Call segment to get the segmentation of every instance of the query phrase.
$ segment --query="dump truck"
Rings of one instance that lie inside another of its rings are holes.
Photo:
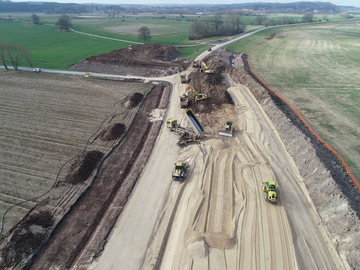
[[[187,95],[186,97],[185,93],[183,96],[180,96],[180,107],[183,108],[188,108],[189,104],[189,100]]]
[[[187,82],[187,79],[186,74],[180,74],[181,79],[181,83],[184,84],[188,83]]]
[[[188,118],[193,129],[186,128],[181,126],[180,125],[177,120],[178,119],[171,118],[167,120],[166,124],[168,128],[170,131],[175,132],[180,136],[189,138],[192,140],[196,140],[200,138],[204,133],[204,130],[196,117],[191,109],[187,109],[185,113]]]
[[[213,70],[209,69],[206,64],[205,62],[201,62],[201,66],[200,71],[205,73],[208,74],[213,73]]]
[[[219,135],[231,137],[233,136],[233,131],[234,129],[232,121],[228,120],[230,121],[226,121],[225,125],[223,127],[220,132],[218,132]]]
[[[176,181],[183,181],[186,175],[187,169],[189,166],[186,162],[180,161],[175,163],[175,168],[173,172],[172,173],[172,179]]]
[[[193,87],[189,84],[188,84],[183,95],[183,97],[186,96],[188,91],[192,91],[194,93],[195,97],[195,101],[199,101],[207,99],[209,97],[206,94],[200,93]]]
[[[180,124],[178,124],[177,119],[171,118],[169,119],[168,119],[166,124],[170,131],[174,132],[181,136],[187,136],[191,138],[191,139],[195,139],[199,138],[199,134],[196,132],[190,129],[180,126]]]
[[[268,180],[270,181],[263,181],[262,184],[262,188],[265,193],[265,199],[266,201],[274,203],[277,202],[276,182],[272,180]]]

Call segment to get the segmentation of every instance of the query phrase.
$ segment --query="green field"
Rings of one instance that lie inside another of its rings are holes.
[[[18,21],[12,22],[4,22],[0,23],[0,40],[5,43],[21,45],[30,51],[32,55],[33,65],[37,67],[59,69],[67,69],[67,67],[87,57],[100,54],[125,47],[130,43],[88,36],[72,32],[60,32],[55,25],[60,15],[46,14],[36,14],[40,17],[40,21],[44,25],[35,25],[31,23],[31,13],[12,13],[10,14],[0,14],[3,16],[11,16]],[[178,14],[143,14],[137,15],[125,14],[121,14],[112,18],[105,14],[83,14],[72,16],[73,29],[78,31],[114,39],[125,40],[131,42],[143,42],[137,39],[138,29],[143,26],[148,26],[152,35],[151,43],[157,43],[173,45],[192,45],[192,47],[179,50],[184,54],[180,57],[189,58],[194,58],[200,53],[208,48],[209,46],[199,45],[194,41],[190,41],[187,39],[189,28],[193,21],[199,18],[199,16],[191,15],[187,15],[180,19]],[[243,23],[248,24],[247,30],[260,26],[256,26],[255,16],[244,16],[242,19]],[[276,19],[284,16],[296,18],[300,20],[302,15],[286,15],[276,14],[268,17]],[[331,20],[340,18],[337,15],[329,16]],[[27,66],[27,62],[22,62],[19,66]]]
[[[31,52],[34,66],[45,68],[64,69],[68,66],[77,62],[87,57],[100,54],[125,47],[134,42],[143,42],[137,39],[138,29],[143,26],[147,26],[151,31],[152,39],[150,43],[157,43],[173,45],[194,45],[193,49],[184,49],[182,57],[189,58],[194,57],[209,46],[197,46],[196,42],[189,42],[187,38],[189,26],[196,17],[195,16],[179,19],[174,15],[158,16],[142,14],[141,16],[129,15],[122,15],[111,19],[107,15],[91,14],[81,16],[82,19],[72,19],[73,29],[79,31],[109,38],[130,41],[128,42],[117,41],[84,35],[72,32],[60,32],[55,25],[59,15],[52,15],[38,14],[43,25],[35,25],[31,23],[31,13],[18,13],[10,15],[18,20],[14,22],[4,22],[0,24],[0,40],[5,43],[22,45]],[[19,65],[27,66],[26,61]]]
[[[252,53],[250,57],[253,67],[260,76],[299,110],[319,135],[344,157],[357,179],[360,179],[360,146],[358,142],[360,135],[360,111],[357,105],[360,101],[360,87],[358,81],[360,77],[360,56],[359,51],[360,25],[356,22],[346,24],[342,23],[297,29],[285,32],[264,45]],[[264,31],[246,41],[242,41],[230,46],[239,52],[245,47],[247,52],[253,47],[263,41],[273,33],[277,33],[283,29],[278,28]]]

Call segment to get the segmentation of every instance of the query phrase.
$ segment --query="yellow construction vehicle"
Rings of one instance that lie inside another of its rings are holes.
[[[196,132],[190,129],[180,126],[180,124],[178,124],[177,119],[171,118],[169,119],[168,119],[166,124],[168,129],[171,131],[176,133],[181,136],[185,136],[195,139],[199,138],[199,136],[198,132]]]
[[[207,99],[207,95],[205,94],[199,93],[195,88],[190,85],[188,85],[185,90],[184,95],[183,93],[183,97],[186,97],[188,91],[192,91],[195,95],[195,100],[198,101]]]
[[[181,79],[181,83],[185,84],[186,82],[187,84],[187,79],[186,74],[180,74]]]
[[[209,69],[206,64],[205,62],[201,62],[201,66],[200,71],[208,74],[211,73],[213,73],[213,70]]]
[[[276,184],[276,182],[272,180],[268,180],[270,181],[263,181],[262,184],[262,188],[265,193],[265,199],[266,201],[274,203],[277,202]]]
[[[172,179],[176,181],[181,181],[185,178],[187,169],[189,166],[188,164],[182,161],[180,161],[175,163],[175,169],[172,173]]]
[[[199,61],[198,60],[194,60],[193,63],[193,67],[195,68],[199,67]]]
[[[233,136],[233,132],[234,128],[232,122],[233,121],[226,121],[226,124],[225,124],[220,132],[218,132],[219,135],[231,137]]]

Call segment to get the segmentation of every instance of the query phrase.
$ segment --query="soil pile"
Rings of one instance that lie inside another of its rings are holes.
[[[124,48],[99,55],[87,58],[76,64],[72,68],[72,70],[79,71],[116,74],[121,75],[155,76],[169,75],[180,72],[186,69],[189,64],[189,60],[185,59],[178,59],[176,58],[182,54],[173,47],[174,46],[159,44],[145,44],[141,45],[135,45]]]
[[[103,153],[99,151],[89,151],[79,156],[77,160],[73,163],[66,178],[66,181],[70,183],[75,185],[76,184],[84,182],[91,174],[103,156]]]
[[[195,96],[192,92],[188,92],[190,100],[190,106],[192,110],[196,113],[209,113],[213,111],[221,108],[223,104],[233,104],[231,97],[227,91],[228,86],[222,74],[224,72],[226,64],[212,57],[208,57],[207,60],[203,60],[209,68],[209,69],[213,70],[213,73],[205,73],[200,70],[193,72],[189,75],[190,85],[194,87],[198,92],[203,94],[207,94],[208,98],[206,100],[195,102]]]
[[[132,94],[129,97],[124,100],[124,106],[128,109],[134,108],[135,107],[143,100],[144,96],[143,94],[136,92]]]
[[[53,224],[53,218],[51,213],[47,211],[44,211],[39,213],[35,214],[34,213],[29,215],[20,222],[19,226],[14,227],[15,229],[10,233],[11,237],[8,245],[2,250],[0,266],[1,269],[10,269],[20,261],[25,259],[33,253],[45,239],[49,233],[49,229]]]
[[[101,140],[105,141],[109,141],[113,140],[118,139],[124,134],[126,130],[126,126],[124,124],[120,123],[117,123],[105,129],[100,135]]]

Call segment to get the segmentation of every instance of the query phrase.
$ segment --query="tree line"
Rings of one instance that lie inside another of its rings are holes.
[[[227,12],[240,9],[246,11],[245,16],[253,15],[259,12],[274,13],[284,13],[303,14],[303,13],[315,10],[319,10],[323,13],[332,12],[330,13],[337,12],[344,8],[327,2],[311,2],[307,1],[303,2],[283,3],[263,3],[260,1],[256,3],[230,4],[223,4],[211,5],[207,4],[201,5],[183,5],[179,4],[173,5],[136,5],[129,4],[121,6],[119,5],[93,4],[55,3],[57,2],[42,2],[36,5],[30,2],[12,2],[8,0],[0,0],[0,10],[3,12],[29,12],[55,14],[76,14],[90,12],[102,12],[107,13],[110,9],[114,12],[121,12],[134,14],[145,13],[170,14],[179,14],[179,10],[184,14],[195,14],[199,13],[208,14],[218,14],[225,15]]]
[[[30,54],[30,53],[27,49],[20,45],[10,44],[0,42],[0,62],[5,68],[7,70],[9,69],[8,64],[8,62],[10,62],[16,71],[18,69],[20,61],[24,60],[28,63],[30,67],[34,67],[32,65]]]
[[[188,39],[193,40],[205,38],[222,35],[227,36],[239,34],[244,32],[247,26],[241,22],[241,18],[243,14],[241,11],[231,11],[225,16],[220,15],[208,16],[203,17],[196,21],[192,23],[189,30]]]

